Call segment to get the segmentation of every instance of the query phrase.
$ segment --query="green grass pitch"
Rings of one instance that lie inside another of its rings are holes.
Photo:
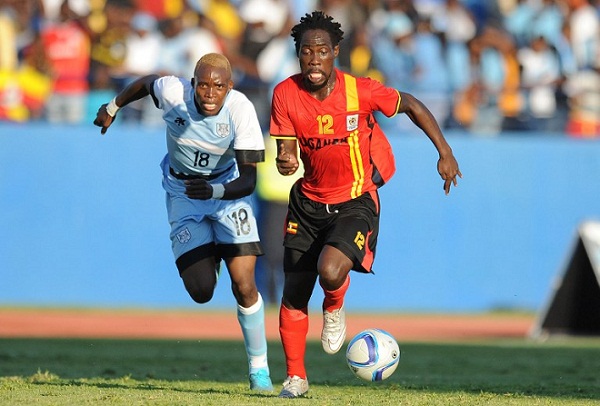
[[[380,383],[368,383],[356,379],[346,365],[343,351],[333,356],[323,353],[319,342],[308,342],[307,360],[310,388],[308,397],[304,399],[284,400],[276,397],[285,374],[283,352],[280,342],[269,342],[270,365],[275,388],[274,394],[259,394],[248,391],[246,357],[241,341],[58,339],[4,339],[0,341],[0,405],[280,405],[284,404],[315,405],[589,405],[600,403],[600,339],[555,339],[540,343],[523,340],[493,340],[459,343],[431,343],[399,342],[402,354],[399,367],[389,379]]]

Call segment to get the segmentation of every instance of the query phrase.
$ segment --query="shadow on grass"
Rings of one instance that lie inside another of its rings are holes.
[[[196,395],[214,395],[235,396],[239,394],[238,390],[219,389],[214,387],[206,388],[188,388],[171,386],[146,382],[142,382],[125,378],[126,383],[120,383],[113,380],[109,381],[99,381],[100,378],[80,380],[65,380],[58,378],[47,380],[39,380],[34,378],[32,384],[36,385],[45,386],[66,387],[70,388],[77,387],[89,388],[127,390],[152,391],[157,391],[181,393],[186,393]],[[273,397],[273,393],[265,392],[250,392],[248,388],[249,392],[247,396],[259,398],[269,398]],[[215,386],[220,385],[216,382]]]

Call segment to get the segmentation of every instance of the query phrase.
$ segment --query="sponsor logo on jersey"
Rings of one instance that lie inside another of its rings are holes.
[[[305,147],[311,150],[318,150],[327,146],[332,145],[340,145],[349,143],[347,137],[345,138],[330,138],[326,139],[318,138],[302,138],[298,139],[299,144],[303,147]]]
[[[216,126],[216,132],[218,136],[223,138],[229,136],[230,132],[230,125],[227,123],[217,123]]]

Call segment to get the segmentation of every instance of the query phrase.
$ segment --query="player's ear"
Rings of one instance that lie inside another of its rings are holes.
[[[196,86],[195,85],[195,81],[194,78],[191,78],[190,82],[192,87]]]

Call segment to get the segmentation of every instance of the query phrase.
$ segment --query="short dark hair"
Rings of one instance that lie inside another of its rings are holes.
[[[344,33],[341,29],[341,23],[335,22],[331,16],[327,15],[321,11],[313,11],[312,14],[305,14],[305,16],[300,19],[300,22],[291,29],[291,35],[294,40],[296,52],[298,54],[300,50],[300,42],[302,37],[306,31],[318,29],[326,31],[330,36],[330,38],[334,46],[338,45],[343,38]]]

